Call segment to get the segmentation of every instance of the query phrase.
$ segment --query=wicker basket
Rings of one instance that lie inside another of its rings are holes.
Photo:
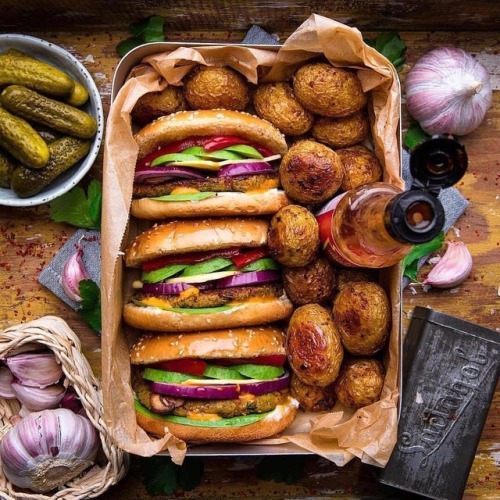
[[[96,460],[95,465],[64,485],[56,492],[50,495],[32,493],[17,488],[4,477],[0,462],[0,499],[79,499],[97,497],[118,481],[126,474],[128,467],[128,455],[114,445],[103,418],[102,399],[100,384],[93,374],[89,364],[81,352],[81,345],[79,339],[62,318],[47,316],[34,321],[7,328],[0,335],[0,359],[41,345],[51,349],[60,362],[68,384],[72,386],[79,397],[88,417],[99,433],[102,452],[98,456],[104,458]],[[0,397],[0,441],[11,426],[9,422],[10,417],[18,413],[20,406],[17,400],[6,400]]]

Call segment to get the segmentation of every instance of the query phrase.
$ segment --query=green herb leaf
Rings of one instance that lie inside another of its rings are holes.
[[[100,289],[94,281],[87,279],[79,282],[79,292],[82,299],[80,303],[80,308],[78,312],[91,328],[96,332],[100,333],[102,329],[101,314],[101,308]]]
[[[413,281],[417,281],[418,269],[418,263],[421,258],[442,247],[444,240],[444,233],[442,230],[434,239],[429,242],[417,245],[409,253],[403,260],[403,274]]]
[[[187,491],[191,491],[195,489],[201,482],[203,477],[204,469],[204,464],[203,460],[197,457],[187,457],[180,468],[178,470],[178,481],[179,485],[183,490]]]
[[[178,466],[171,461],[170,457],[162,456],[156,456],[143,460],[143,483],[148,494],[152,495],[171,494],[174,492],[178,484]]]
[[[392,62],[398,72],[400,72],[406,59],[405,55],[406,51],[406,44],[397,33],[390,32],[388,33],[383,33],[379,35],[374,39],[369,39],[365,40],[366,44],[374,48]]]
[[[431,137],[427,133],[426,134],[418,123],[411,124],[406,133],[404,139],[405,146],[411,151],[417,147],[421,143]]]
[[[65,222],[81,228],[100,230],[100,226],[102,193],[102,186],[100,182],[96,180],[92,180],[88,188],[88,194],[86,197],[84,189],[78,186],[70,190],[70,191],[51,201],[50,206],[50,215],[51,219],[57,222]]]
[[[303,475],[306,461],[306,457],[298,456],[269,456],[262,459],[257,466],[257,475],[259,479],[266,480],[271,480],[277,482],[289,484],[297,483]]]
[[[128,52],[134,48],[145,43],[156,42],[160,42],[165,40],[163,31],[164,27],[164,17],[154,15],[131,25],[130,30],[132,36],[120,42],[116,48],[117,53],[122,57]]]

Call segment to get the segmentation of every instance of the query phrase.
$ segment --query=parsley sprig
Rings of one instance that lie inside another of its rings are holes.
[[[392,62],[397,71],[401,73],[406,57],[406,43],[400,38],[399,34],[392,32],[384,33],[379,35],[374,39],[365,39],[366,44],[374,48]]]
[[[154,15],[131,25],[130,30],[132,36],[122,41],[117,45],[116,50],[120,57],[122,57],[132,49],[145,43],[160,42],[165,40],[163,31],[164,25],[164,17]]]
[[[417,281],[418,269],[418,264],[420,259],[425,256],[441,248],[444,241],[444,233],[442,230],[434,239],[428,242],[414,246],[408,255],[403,259],[403,274],[413,281]]]

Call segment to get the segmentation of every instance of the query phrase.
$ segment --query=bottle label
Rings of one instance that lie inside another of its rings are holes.
[[[316,216],[319,226],[320,239],[321,241],[323,252],[333,261],[345,267],[361,267],[360,265],[348,259],[340,250],[332,234],[332,221],[337,205],[346,193],[336,197],[320,210]]]

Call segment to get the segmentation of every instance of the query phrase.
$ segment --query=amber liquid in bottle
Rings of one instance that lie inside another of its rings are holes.
[[[344,266],[378,268],[391,266],[402,260],[411,250],[413,243],[397,238],[391,229],[391,225],[402,223],[417,232],[426,230],[429,225],[434,223],[435,214],[431,207],[424,202],[413,202],[406,207],[404,215],[406,220],[398,220],[391,211],[391,203],[403,192],[396,187],[385,183],[379,182],[365,185],[341,195],[330,202],[317,214],[323,250],[330,259]]]

